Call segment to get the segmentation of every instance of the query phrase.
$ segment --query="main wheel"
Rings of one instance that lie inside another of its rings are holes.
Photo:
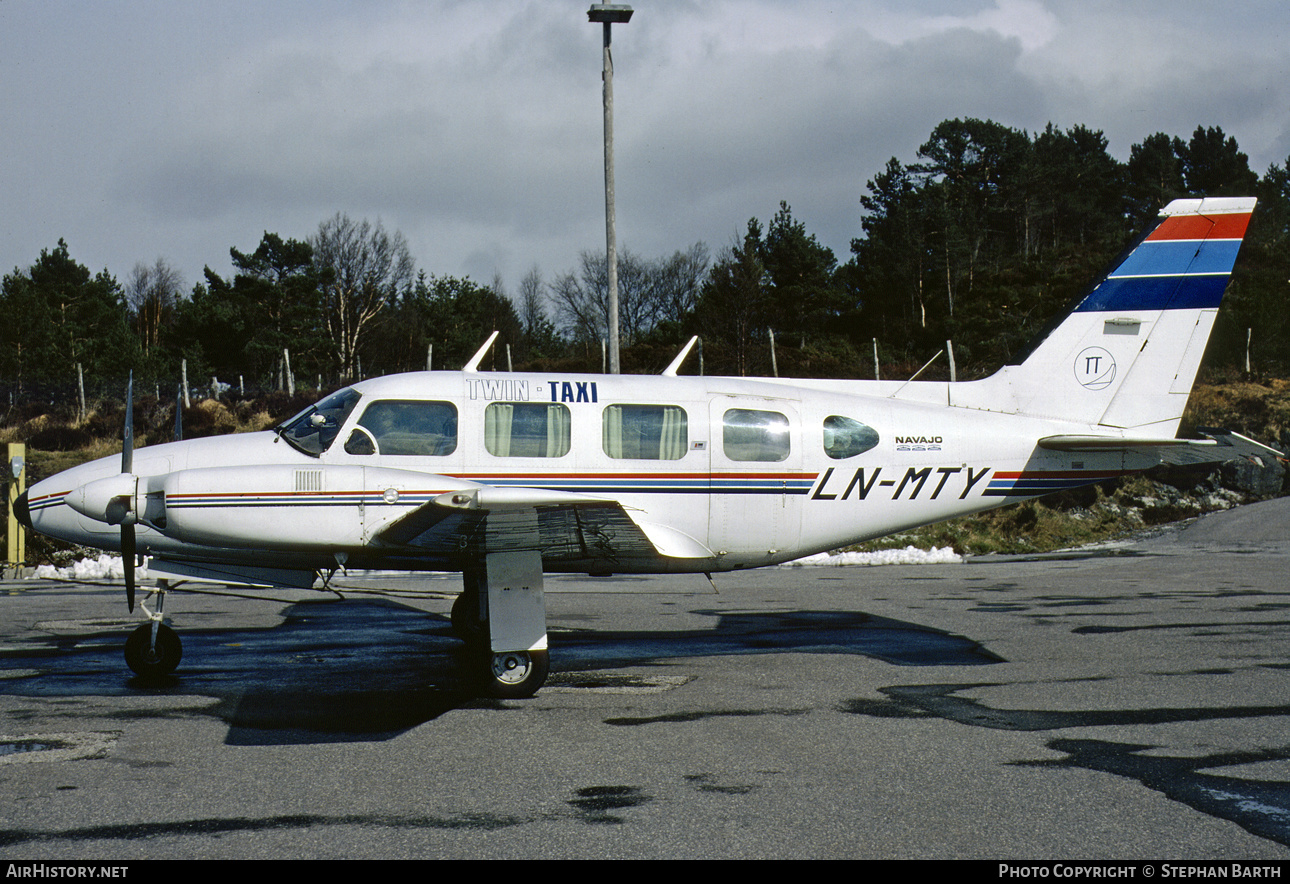
[[[534,651],[514,651],[488,654],[485,658],[484,686],[486,694],[501,699],[521,699],[533,696],[543,686],[549,671],[549,656],[546,650]]]
[[[451,610],[451,622],[455,635],[468,644],[475,645],[484,643],[488,635],[486,622],[480,619],[478,595],[470,590],[464,590],[453,603]]]
[[[140,625],[128,638],[125,647],[125,659],[131,670],[143,678],[154,679],[168,675],[176,669],[182,657],[182,644],[176,632],[164,624],[157,624],[157,634],[154,648],[152,636],[153,623],[147,622]]]

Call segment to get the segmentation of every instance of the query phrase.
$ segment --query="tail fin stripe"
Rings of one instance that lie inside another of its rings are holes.
[[[1240,240],[1203,241],[1199,243],[1191,240],[1176,241],[1143,242],[1111,275],[1111,279],[1133,276],[1192,275],[1216,273],[1229,274],[1233,267],[1241,244]]]
[[[1244,237],[1251,215],[1250,210],[1230,213],[1203,215],[1191,214],[1166,217],[1145,241],[1149,242],[1165,240],[1201,239],[1240,239]]]
[[[1220,303],[1228,282],[1227,274],[1207,276],[1175,275],[1151,277],[1134,277],[1126,279],[1109,278],[1093,292],[1076,308],[1076,312],[1121,311],[1216,308]]]

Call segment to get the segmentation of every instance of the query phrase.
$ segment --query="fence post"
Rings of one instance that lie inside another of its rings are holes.
[[[80,426],[86,421],[87,413],[82,363],[77,362],[78,382],[78,408],[77,425]]]
[[[18,496],[25,491],[26,468],[25,463],[25,443],[9,443],[7,464],[10,470],[8,501],[7,563],[15,569],[15,575],[25,562],[25,530],[18,522],[14,515],[14,504]]]
[[[283,360],[288,394],[294,396],[295,392],[295,379],[290,365],[289,350],[284,347],[283,352]]]

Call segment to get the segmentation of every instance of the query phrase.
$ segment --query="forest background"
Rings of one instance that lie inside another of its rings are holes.
[[[1257,195],[1259,203],[1204,361],[1207,371],[1284,375],[1290,363],[1286,294],[1290,291],[1290,174],[1279,164],[1257,175],[1235,140],[1218,128],[1198,126],[1188,139],[1158,132],[1133,145],[1127,163],[1110,156],[1104,134],[1082,126],[1031,133],[986,120],[956,119],[939,123],[908,166],[893,158],[865,184],[859,228],[844,261],[819,243],[784,201],[769,220],[748,219],[742,237],[715,250],[706,243],[680,244],[673,254],[650,258],[621,250],[619,272],[624,372],[658,372],[692,333],[701,336],[703,374],[905,378],[952,340],[958,379],[981,377],[997,369],[1081,292],[1163,205],[1180,196]],[[502,333],[484,369],[600,372],[607,317],[604,252],[588,249],[578,266],[547,280],[534,267],[511,292],[500,278],[484,283],[418,269],[401,233],[338,213],[303,240],[266,232],[253,249],[229,248],[235,272],[227,279],[208,269],[191,288],[164,258],[138,263],[124,281],[80,265],[62,240],[0,282],[0,389],[12,414],[26,403],[71,402],[82,376],[89,396],[119,395],[131,370],[139,388],[169,399],[184,366],[195,387],[217,380],[244,390],[281,389],[293,375],[296,387],[331,389],[361,377],[427,368],[458,369],[494,328]],[[949,376],[943,359],[924,378]]]

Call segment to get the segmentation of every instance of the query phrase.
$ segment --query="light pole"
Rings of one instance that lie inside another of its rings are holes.
[[[619,328],[613,150],[613,102],[612,83],[613,67],[611,53],[611,28],[613,23],[628,23],[633,13],[632,7],[626,5],[606,4],[593,4],[588,11],[589,22],[603,24],[603,85],[605,182],[607,264],[607,280],[609,304],[609,374],[620,374]]]

